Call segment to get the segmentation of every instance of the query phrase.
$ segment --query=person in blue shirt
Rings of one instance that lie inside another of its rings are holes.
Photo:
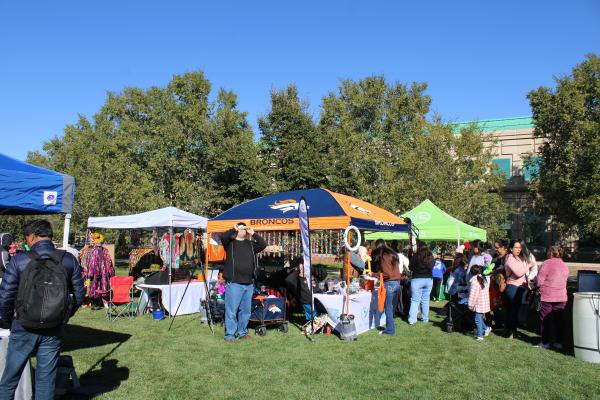
[[[432,269],[433,287],[431,294],[431,299],[434,301],[439,301],[440,295],[441,284],[443,280],[444,275],[446,272],[446,267],[444,263],[441,259],[440,254],[436,254],[435,263]]]

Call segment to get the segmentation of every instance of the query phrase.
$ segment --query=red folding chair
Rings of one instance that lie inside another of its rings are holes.
[[[109,321],[113,321],[119,318],[132,318],[135,314],[133,299],[133,276],[114,276],[110,278],[110,284],[109,299],[107,313],[107,317]]]

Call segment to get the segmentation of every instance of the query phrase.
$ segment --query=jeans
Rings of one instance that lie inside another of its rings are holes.
[[[481,313],[475,313],[476,336],[477,337],[483,337],[485,336],[485,332],[488,328],[489,327],[485,324],[484,319],[485,314]]]
[[[386,327],[383,331],[384,335],[385,334],[395,335],[394,314],[394,298],[396,294],[400,289],[400,282],[396,280],[393,281],[385,281],[384,286],[386,290],[386,296],[384,309],[386,320]]]
[[[312,305],[303,303],[302,306],[305,316],[305,318],[307,322],[312,320],[316,314],[316,310],[312,310]]]
[[[411,280],[411,302],[408,320],[410,324],[416,323],[420,305],[422,320],[424,322],[428,322],[429,304],[429,299],[432,288],[433,282],[432,278],[415,278]]]
[[[549,344],[553,343],[562,344],[563,339],[564,327],[565,326],[564,321],[566,302],[541,302],[540,316],[541,324],[541,328],[542,344]]]
[[[518,325],[518,317],[523,295],[527,287],[518,287],[514,285],[507,285],[505,291],[507,299],[507,328],[509,333],[515,331]]]
[[[225,302],[225,339],[234,339],[237,331],[237,337],[242,337],[248,335],[248,323],[250,318],[252,299],[254,288],[253,284],[241,284],[230,282],[226,285]]]
[[[35,371],[35,400],[54,399],[55,384],[58,362],[62,340],[63,331],[62,327],[58,329],[52,329],[52,335],[47,335],[21,330],[11,332],[8,345],[8,352],[6,360],[5,369],[0,382],[0,400],[12,399],[25,366],[30,357],[35,355],[37,361]]]

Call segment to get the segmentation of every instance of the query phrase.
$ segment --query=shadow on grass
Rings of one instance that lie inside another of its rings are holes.
[[[62,352],[70,352],[75,350],[84,349],[108,345],[111,344],[123,343],[129,339],[132,335],[118,332],[101,330],[77,325],[66,325],[65,334],[63,341]]]
[[[85,373],[79,377],[81,385],[82,386],[63,398],[66,399],[90,399],[105,393],[115,390],[120,386],[121,382],[126,381],[129,377],[129,367],[118,367],[118,360],[112,359],[107,359],[100,362],[100,369],[93,370]]]
[[[76,325],[67,325],[62,349],[63,353],[81,349],[87,349],[100,346],[116,345],[79,376],[81,387],[72,393],[63,398],[68,399],[87,399],[92,398],[103,393],[109,392],[119,387],[122,381],[127,380],[129,376],[129,368],[125,367],[117,367],[118,360],[109,358],[117,349],[131,337],[131,335],[117,332],[100,330]]]

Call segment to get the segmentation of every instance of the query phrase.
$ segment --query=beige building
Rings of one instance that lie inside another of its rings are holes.
[[[502,196],[511,209],[510,219],[507,228],[510,239],[522,238],[533,245],[545,246],[555,240],[548,228],[548,217],[536,214],[533,209],[533,197],[528,190],[528,184],[536,170],[524,167],[524,159],[527,154],[536,154],[543,141],[539,138],[535,138],[533,134],[534,125],[531,116],[464,122],[454,124],[457,129],[476,122],[484,133],[491,134],[496,142],[494,150],[496,155],[493,161],[498,167],[500,171],[506,175],[507,184],[502,192]],[[493,142],[489,140],[488,145],[492,146]]]

